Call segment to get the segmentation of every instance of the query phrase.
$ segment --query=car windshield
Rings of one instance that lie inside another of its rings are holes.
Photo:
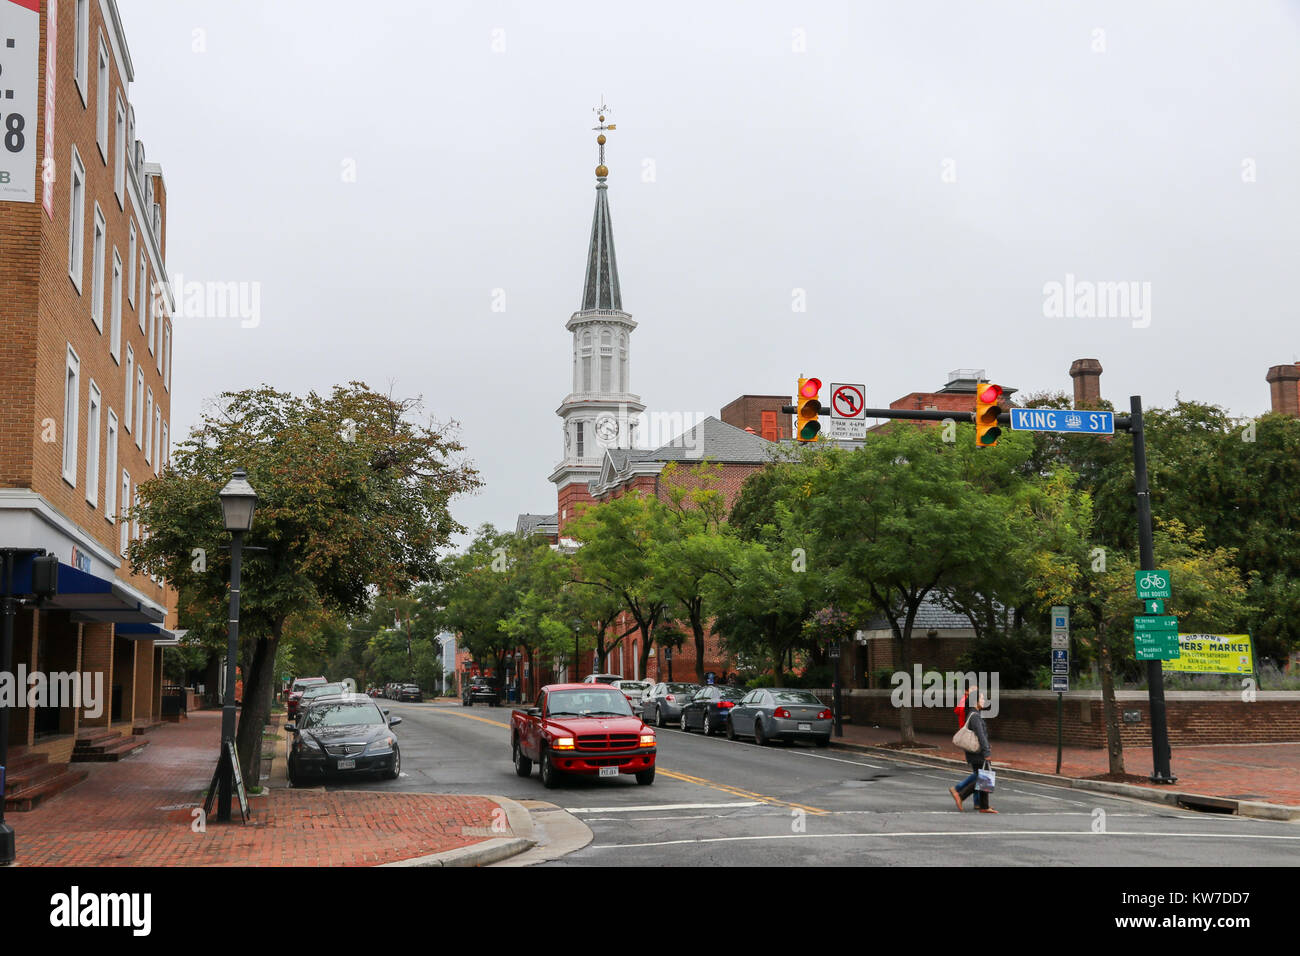
[[[675,683],[666,685],[666,689],[667,693],[680,694],[691,693],[699,689],[697,685],[686,683]]]
[[[293,684],[292,692],[302,692],[314,686],[318,686],[326,682],[322,680],[299,680]]]
[[[387,722],[382,713],[375,704],[367,701],[350,702],[346,701],[317,705],[307,715],[305,722],[307,728],[329,727],[363,725],[386,725]]]
[[[328,694],[346,693],[346,687],[341,683],[335,684],[320,684],[309,687],[303,694],[304,699],[312,698]]]
[[[720,689],[721,700],[741,700],[746,694],[745,689],[729,686],[725,686]]]
[[[646,682],[626,681],[622,681],[617,685],[621,690],[628,691],[645,691],[650,685]]]
[[[776,702],[784,704],[789,703],[822,705],[820,699],[810,692],[806,691],[792,690],[771,691],[772,696]]]
[[[548,711],[550,716],[567,715],[575,716],[598,715],[633,716],[626,697],[614,689],[596,689],[590,690],[568,690],[552,691],[548,697]]]

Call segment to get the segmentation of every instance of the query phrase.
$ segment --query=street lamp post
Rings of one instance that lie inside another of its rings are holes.
[[[231,558],[230,616],[228,635],[226,678],[222,716],[222,752],[219,758],[221,770],[218,783],[217,822],[230,822],[231,808],[235,769],[226,756],[226,741],[231,741],[230,754],[233,761],[233,744],[236,732],[235,690],[237,662],[241,564],[243,535],[251,530],[257,497],[242,468],[235,471],[232,478],[219,493],[223,514],[224,527],[232,533]]]
[[[839,641],[835,639],[829,645],[829,658],[832,664],[834,723],[834,732],[836,737],[843,737],[842,722],[842,706],[840,666],[841,649]]]
[[[664,656],[668,671],[668,681],[673,682],[672,669],[672,647],[664,647]]]

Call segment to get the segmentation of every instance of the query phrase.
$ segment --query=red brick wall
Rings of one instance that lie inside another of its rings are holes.
[[[781,412],[781,406],[793,404],[791,396],[782,395],[743,395],[722,407],[720,414],[721,421],[741,429],[752,428],[755,433],[763,438],[762,412],[775,412],[779,440],[792,438],[791,415]]]

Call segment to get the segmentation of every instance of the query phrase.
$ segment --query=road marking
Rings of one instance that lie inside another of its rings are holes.
[[[939,837],[943,838],[968,837],[996,837],[1001,839],[1026,836],[1064,836],[1083,837],[1091,839],[1122,836],[1165,837],[1178,837],[1196,839],[1251,839],[1300,841],[1300,836],[1229,834],[1170,833],[1156,831],[1135,831],[1094,833],[1090,831],[1044,831],[989,830],[985,831],[923,831],[888,833],[785,834],[691,839],[635,844],[612,844],[590,846],[590,850],[651,848],[655,847],[727,842],[867,838]]]
[[[650,812],[674,810],[688,810],[733,808],[750,807],[763,805],[761,801],[745,801],[743,802],[717,803],[698,803],[632,806],[620,807],[573,807],[565,808],[571,813],[611,813],[634,812]]]
[[[660,767],[657,773],[682,781],[708,787],[723,792],[773,805],[782,806],[800,810],[814,815],[825,815],[828,811],[821,809],[783,800],[765,795],[722,784],[702,778],[667,770]]]
[[[508,729],[510,728],[510,724],[482,717],[472,714],[461,713],[454,710],[442,709],[444,710],[430,710],[434,713],[441,713],[453,716],[461,717],[467,719],[475,720]]]
[[[856,760],[851,760],[843,758],[833,757],[815,753],[805,753],[797,751],[786,751],[794,755],[819,759],[829,760],[851,764],[855,766],[867,767],[874,769],[888,769],[882,765],[877,765]]]

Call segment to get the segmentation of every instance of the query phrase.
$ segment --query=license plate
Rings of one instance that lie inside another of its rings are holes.
[[[811,731],[811,723],[798,723],[798,731]]]
[[[600,777],[617,777],[619,774],[619,767],[610,766],[608,767],[600,767],[598,773]]]
[[[342,770],[354,769],[356,765],[355,759],[339,759],[337,762],[337,769]]]

